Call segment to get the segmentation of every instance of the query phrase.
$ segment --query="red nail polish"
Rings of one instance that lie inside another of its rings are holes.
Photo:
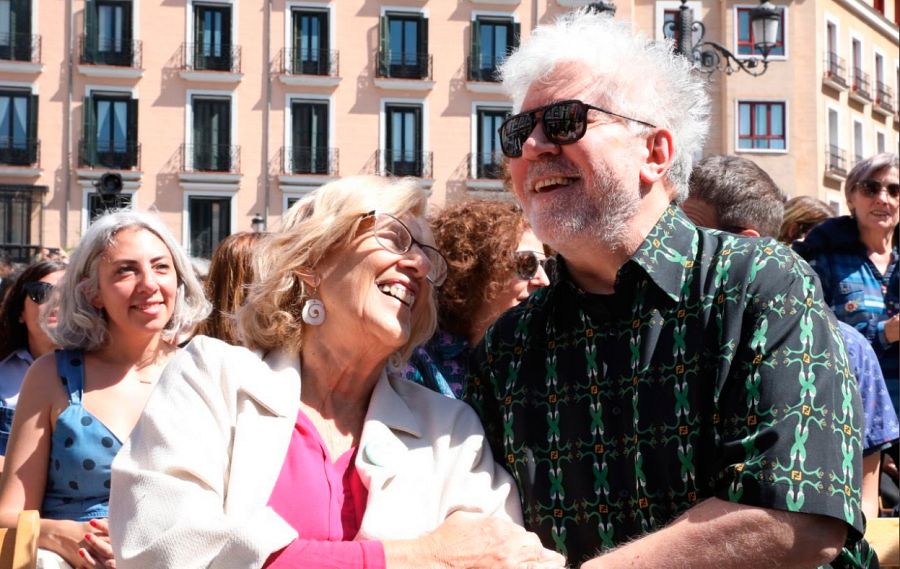
[[[78,552],[81,557],[84,558],[85,556],[85,552],[83,550],[79,550]]]
[[[99,526],[97,520],[93,519],[89,521],[89,525],[90,525],[95,528]]]
[[[92,540],[92,535],[90,534],[85,534],[84,537],[85,540],[89,542]]]

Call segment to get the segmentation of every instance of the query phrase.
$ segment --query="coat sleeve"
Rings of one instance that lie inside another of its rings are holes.
[[[264,364],[250,351],[229,348],[218,342],[200,337],[175,356],[166,368],[135,429],[113,463],[110,509],[111,538],[118,566],[122,569],[155,567],[260,568],[271,553],[284,547],[296,538],[296,532],[269,507],[262,507],[240,517],[226,515],[225,509],[235,416],[237,383],[224,370],[239,370],[243,373],[265,373]]]

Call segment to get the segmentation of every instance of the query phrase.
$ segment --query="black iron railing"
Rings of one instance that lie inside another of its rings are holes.
[[[35,166],[39,164],[40,160],[40,141],[36,139],[16,139],[12,137],[0,137],[0,164],[16,166]]]
[[[378,175],[387,176],[407,176],[425,178],[432,178],[432,172],[433,152],[420,152],[388,149],[376,151],[376,162]]]
[[[497,71],[499,67],[503,62],[505,58],[490,57],[483,54],[478,56],[467,55],[467,79],[471,81],[496,82],[500,81]]]
[[[240,173],[240,146],[219,144],[183,144],[180,151],[182,171],[187,172],[207,172]]]
[[[388,50],[378,50],[376,62],[376,76],[384,78],[413,79],[432,80],[433,60],[431,54],[415,52],[400,52]]]
[[[825,78],[844,87],[848,87],[845,60],[837,54],[833,52],[827,52],[825,58],[825,70],[824,72]]]
[[[180,67],[185,70],[202,71],[216,71],[236,73],[241,73],[241,47],[228,44],[197,44],[183,43],[181,50],[181,62]]]
[[[485,179],[498,180],[503,178],[503,170],[504,166],[502,152],[498,152],[469,154],[467,159],[469,166],[469,179]]]
[[[102,38],[92,35],[80,35],[79,42],[80,63],[91,65],[104,65],[135,68],[139,70],[142,66],[142,40],[125,40],[117,38]]]
[[[281,72],[290,75],[313,75],[335,77],[339,77],[339,54],[337,50],[316,50],[283,48],[281,54]]]
[[[95,168],[102,167],[116,169],[140,169],[140,143],[133,141],[122,142],[92,139],[80,139],[79,144],[79,165]]]
[[[338,176],[339,149],[324,147],[286,147],[281,150],[285,173],[298,174],[304,174]]]
[[[868,74],[858,68],[854,68],[853,81],[852,90],[861,97],[867,100],[871,100],[870,81]]]
[[[828,145],[825,150],[826,166],[826,171],[832,174],[844,177],[847,175],[847,163],[846,152],[842,149],[833,145]]]
[[[25,33],[4,33],[0,35],[0,60],[19,61],[24,62],[37,63],[41,63],[41,36]]]
[[[894,98],[892,89],[884,83],[880,81],[876,83],[876,104],[881,108],[889,113],[893,113],[895,109],[894,106]]]

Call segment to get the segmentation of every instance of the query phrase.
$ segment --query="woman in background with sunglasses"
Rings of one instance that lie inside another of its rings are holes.
[[[473,200],[447,206],[431,220],[437,246],[447,259],[449,270],[447,280],[437,291],[438,307],[438,330],[428,342],[414,352],[407,370],[407,378],[427,386],[448,396],[460,397],[464,384],[469,350],[480,342],[489,326],[505,311],[524,301],[535,291],[550,284],[545,265],[549,260],[542,244],[531,230],[521,210],[515,203],[490,200]]]
[[[494,460],[473,409],[403,379],[404,362],[415,346],[430,336],[435,324],[434,291],[447,276],[447,263],[434,245],[425,218],[426,196],[414,181],[355,175],[322,186],[293,206],[290,223],[261,244],[257,278],[237,316],[237,337],[256,352],[198,335],[169,363],[137,426],[114,463],[110,509],[112,541],[120,569],[203,567],[227,569],[437,567],[556,569],[565,564],[561,556],[542,547],[537,537],[515,524],[522,516],[512,479]]]
[[[847,177],[844,191],[850,215],[830,219],[813,228],[802,242],[795,242],[794,247],[818,273],[821,281],[825,300],[840,320],[856,328],[871,344],[877,356],[894,407],[893,416],[897,415],[900,386],[898,339],[900,335],[898,308],[900,289],[898,258],[898,220],[900,216],[900,181],[898,177],[898,153],[882,153],[857,163]],[[864,478],[878,480],[878,453],[867,463],[864,456]],[[885,459],[885,470],[896,475],[897,447],[896,442]]]
[[[25,268],[14,280],[0,308],[0,472],[3,468],[9,435],[17,401],[25,374],[34,360],[54,349],[55,345],[42,327],[40,321],[46,315],[46,325],[54,328],[56,324],[56,311],[47,312],[47,303],[56,284],[63,274],[66,264],[56,261],[39,261]]]

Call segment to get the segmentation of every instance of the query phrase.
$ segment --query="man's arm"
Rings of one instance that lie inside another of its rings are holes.
[[[838,519],[750,506],[710,498],[690,509],[665,528],[620,547],[583,564],[580,569],[603,569],[636,568],[744,569],[748,566],[790,568],[814,568],[829,562],[839,554],[847,535],[847,525]]]

